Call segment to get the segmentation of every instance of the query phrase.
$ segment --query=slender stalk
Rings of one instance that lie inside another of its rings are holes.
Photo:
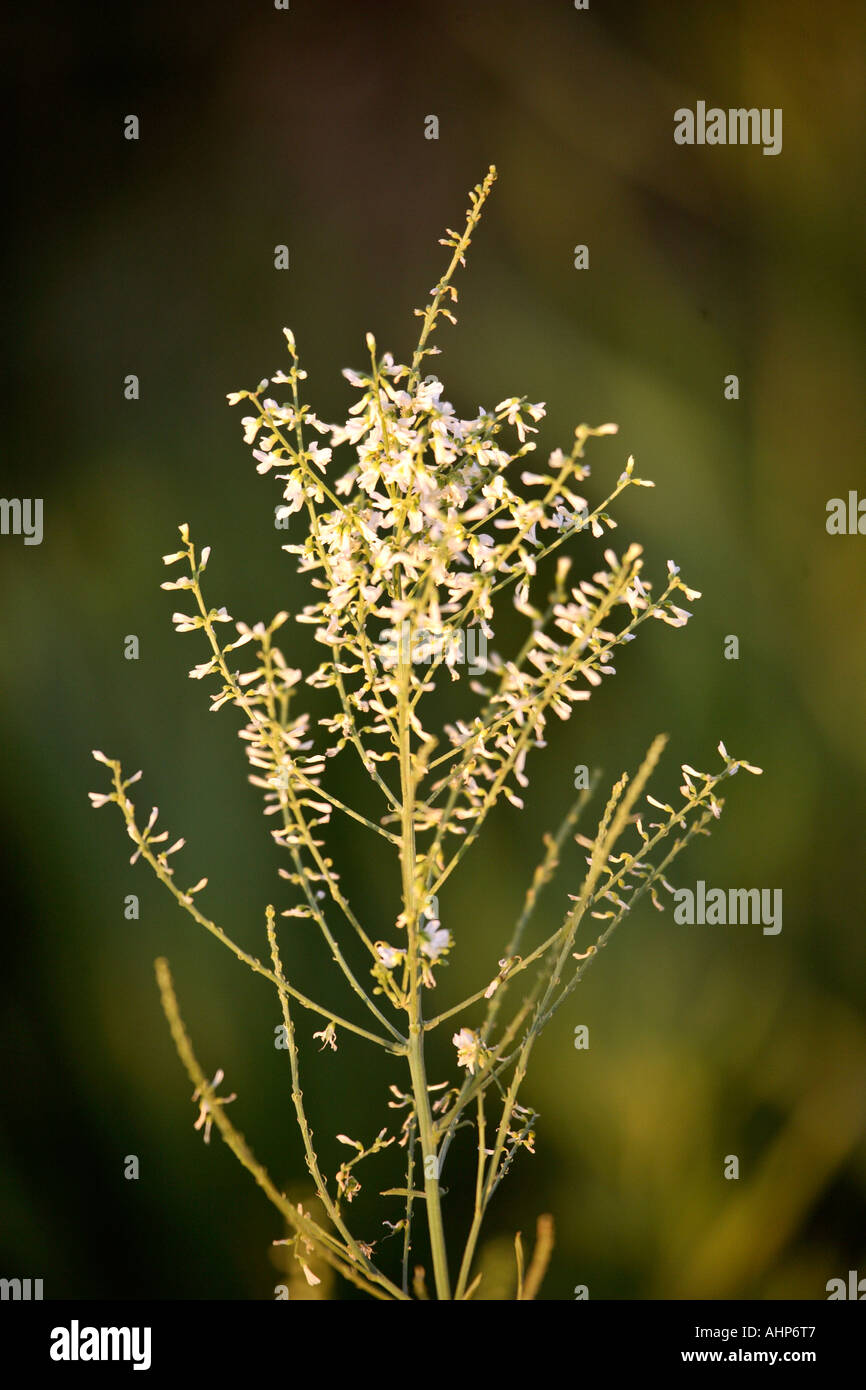
[[[275,766],[279,765],[282,749],[271,706],[271,718],[263,718],[253,707],[228,667],[202,594],[194,563],[194,548],[189,544],[190,563],[194,577],[192,589],[218,668],[235,701],[244,712],[252,726],[261,730],[270,747]],[[402,1041],[398,1032],[367,994],[349,966],[318,905],[306,882],[297,855],[293,853],[311,911],[349,985],[373,1015],[398,1041]],[[371,954],[375,956],[375,951],[323,863],[293,790],[290,785],[284,794],[281,790],[280,799],[285,816],[290,801],[296,827],[327,884],[332,898],[360,934]],[[269,647],[266,641],[264,653],[266,671],[269,664],[268,655]],[[273,682],[268,678],[269,699]]]
[[[402,1285],[404,1292],[408,1293],[409,1285],[409,1259],[411,1250],[412,1228],[414,1197],[412,1191],[412,1186],[414,1171],[417,1123],[413,1113],[408,1119],[407,1148],[407,1193],[402,1256]]]
[[[523,1299],[527,1301],[534,1300],[548,1267],[554,1244],[554,1224],[552,1216],[547,1214],[538,1216],[536,1242],[531,1262],[525,1277],[523,1289]]]
[[[484,1214],[483,1202],[486,1167],[486,1127],[484,1111],[483,1091],[477,1095],[477,1120],[478,1148],[475,1197],[472,1222],[463,1255],[454,1297],[459,1300],[465,1297],[474,1252]]]
[[[450,282],[460,264],[465,264],[465,254],[470,244],[472,235],[481,215],[484,204],[497,177],[496,167],[491,165],[482,184],[477,186],[470,196],[472,206],[467,216],[467,222],[464,231],[456,241],[448,244],[454,247],[453,256],[445,273],[437,285],[433,296],[427,308],[423,313],[423,324],[411,366],[411,381],[417,381],[421,362],[428,351],[426,344],[441,311],[441,303],[445,293],[451,289]]]
[[[308,1168],[315,1184],[317,1193],[331,1221],[342,1236],[350,1253],[358,1265],[364,1269],[371,1280],[391,1292],[394,1297],[398,1297],[398,1290],[375,1266],[362,1250],[344,1222],[338,1207],[330,1195],[313,1146],[311,1129],[306,1115],[301,1087],[298,1053],[287,993],[283,991],[280,996],[288,1049],[292,1082],[292,1099],[303,1144]],[[274,908],[270,904],[266,910],[267,932],[275,973],[284,984],[284,974],[276,936]]]
[[[405,1055],[405,1044],[402,1039],[392,1042],[348,1020],[310,999],[286,981],[280,981],[275,974],[234,942],[223,929],[198,910],[190,896],[177,887],[170,871],[162,858],[154,854],[136,823],[132,806],[126,796],[122,781],[120,763],[111,763],[117,800],[127,825],[130,836],[135,842],[144,861],[148,863],[161,883],[166,887],[183,909],[253,972],[270,981],[281,993],[285,991],[306,1008],[323,1018],[383,1047],[396,1055]]]
[[[333,1242],[321,1228],[278,1190],[264,1167],[255,1158],[241,1133],[232,1125],[197,1060],[181,1018],[168,963],[161,957],[154,964],[163,1007],[178,1053],[197,1091],[208,1105],[208,1113],[229,1148],[294,1230],[340,1273],[364,1291],[379,1299],[394,1298],[405,1299],[403,1292],[395,1286],[382,1289],[333,1248]]]
[[[408,710],[409,670],[405,655],[401,653],[400,669],[401,697],[399,704],[400,738],[400,769],[402,804],[401,822],[402,832],[401,863],[404,914],[408,936],[408,1009],[409,1021],[408,1058],[424,1171],[427,1216],[437,1296],[440,1300],[449,1300],[451,1296],[441,1205],[438,1164],[424,1058],[424,1036],[420,994],[421,984],[418,967],[418,911],[416,899],[416,861],[414,819],[414,784]]]

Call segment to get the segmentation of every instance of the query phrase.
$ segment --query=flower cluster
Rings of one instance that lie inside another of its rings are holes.
[[[631,458],[595,503],[586,443],[616,433],[616,425],[578,426],[568,449],[555,447],[529,469],[546,405],[515,395],[465,418],[453,407],[437,374],[423,374],[439,320],[454,321],[454,283],[495,176],[494,169],[471,194],[465,229],[445,235],[451,264],[433,288],[412,360],[401,364],[367,335],[368,366],[343,373],[356,396],[341,424],[327,424],[301,399],[304,380],[293,333],[285,328],[289,366],[228,400],[245,406],[243,433],[260,475],[272,475],[281,488],[274,519],[312,597],[294,616],[324,651],[307,673],[288,662],[277,640],[291,615],[249,625],[207,602],[202,587],[211,549],[198,550],[182,524],[180,548],[162,557],[176,575],[161,586],[186,595],[186,610],[172,615],[178,633],[202,632],[210,652],[188,674],[216,681],[210,708],[236,707],[250,772],[287,863],[279,872],[293,894],[281,914],[318,927],[364,1023],[311,1000],[283,970],[273,905],[264,910],[272,970],[233,941],[195,902],[207,879],[181,890],[169,860],[185,844],[156,829],[157,807],[141,825],[119,762],[95,753],[112,773],[113,791],[90,794],[95,806],[116,802],[140,856],[189,915],[277,990],[303,1153],[326,1224],[285,1198],[253,1156],[214,1093],[222,1072],[208,1085],[183,1027],[166,962],[156,963],[163,1004],[180,1055],[195,1086],[206,1141],[213,1124],[282,1214],[292,1232],[286,1241],[310,1283],[319,1282],[306,1260],[313,1253],[374,1297],[410,1298],[409,1261],[416,1197],[423,1196],[438,1298],[452,1296],[439,1185],[441,1171],[470,1106],[478,1113],[476,1209],[457,1279],[456,1297],[471,1298],[475,1242],[492,1197],[521,1150],[534,1152],[537,1114],[517,1101],[534,1042],[623,919],[647,893],[658,908],[669,863],[722,812],[717,784],[739,770],[760,771],[719,749],[725,768],[711,775],[684,764],[677,808],[644,793],[665,741],[656,739],[635,776],[615,783],[593,835],[574,832],[596,786],[583,790],[546,846],[514,928],[472,993],[436,1017],[425,1017],[426,1000],[461,943],[439,918],[439,895],[502,798],[522,810],[533,751],[545,748],[549,719],[567,720],[615,670],[619,652],[649,619],[682,628],[699,593],[683,581],[673,560],[659,586],[645,574],[641,545],[612,546],[615,504],[626,488],[648,486]],[[391,1084],[389,1107],[406,1111],[398,1135],[381,1130],[369,1146],[340,1133],[336,1140],[356,1152],[324,1176],[304,1107],[294,1010],[298,1006],[317,1015],[320,1050],[337,1053],[338,1026],[408,1066],[409,1090]],[[365,911],[353,908],[328,851],[328,825],[339,814],[386,841],[400,866],[401,900],[390,927],[367,928]],[[375,1242],[354,1237],[343,1213],[361,1189],[356,1166],[394,1144],[406,1154],[405,1185],[380,1194],[405,1201],[403,1219],[382,1223],[404,1239],[400,1282],[371,1260]],[[552,878],[569,840],[586,850],[586,871],[557,928],[536,943],[524,942],[541,891]],[[427,1082],[427,1035],[447,1023],[460,1081]],[[377,805],[362,811],[342,800],[338,755],[360,759]],[[428,727],[436,684],[464,679],[461,713],[436,731]],[[496,651],[494,623],[509,601],[525,633],[517,652]],[[594,557],[591,577],[575,580],[567,544],[577,536]],[[346,930],[360,941],[372,988],[343,947]],[[507,1024],[498,1018],[519,974],[528,986]],[[580,925],[592,917],[604,923],[596,940],[576,951]],[[466,661],[463,634],[481,637],[481,661],[473,645]],[[427,1298],[424,1270],[416,1267],[413,1292]],[[491,1128],[485,1097],[502,1108]]]

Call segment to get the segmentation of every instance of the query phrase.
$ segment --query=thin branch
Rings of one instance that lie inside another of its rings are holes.
[[[163,957],[155,961],[155,971],[163,1008],[180,1058],[197,1092],[208,1105],[208,1114],[229,1148],[294,1231],[337,1271],[362,1290],[379,1299],[395,1298],[406,1299],[403,1291],[392,1285],[388,1289],[379,1286],[351,1264],[347,1258],[336,1253],[329,1238],[316,1222],[302,1211],[299,1203],[296,1207],[276,1187],[265,1169],[255,1158],[241,1133],[235,1129],[215,1095],[196,1058],[181,1018],[168,963]]]

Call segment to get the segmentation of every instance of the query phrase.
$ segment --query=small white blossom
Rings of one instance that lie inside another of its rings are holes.
[[[457,1062],[459,1066],[465,1066],[470,1074],[474,1074],[476,1067],[483,1067],[486,1055],[484,1047],[477,1033],[466,1026],[453,1035],[452,1042],[457,1049]]]
[[[402,960],[404,956],[404,952],[383,942],[376,942],[375,948],[380,961],[389,970],[394,969]]]
[[[199,1114],[197,1119],[194,1123],[194,1129],[199,1130],[204,1126],[204,1143],[209,1143],[211,1130],[213,1123],[213,1115],[210,1102],[201,1096],[202,1088],[198,1087],[193,1094],[193,1101],[199,1100]],[[224,1071],[219,1067],[210,1085],[210,1089],[214,1090],[220,1085],[224,1078]],[[227,1097],[214,1097],[213,1104],[218,1105],[229,1104],[237,1098],[235,1092]]]

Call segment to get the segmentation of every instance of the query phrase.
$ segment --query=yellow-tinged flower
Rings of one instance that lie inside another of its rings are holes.
[[[469,1074],[474,1074],[476,1067],[481,1068],[485,1065],[487,1053],[478,1034],[469,1028],[465,1027],[453,1035],[452,1041],[458,1052],[457,1060],[458,1065],[467,1067]]]

